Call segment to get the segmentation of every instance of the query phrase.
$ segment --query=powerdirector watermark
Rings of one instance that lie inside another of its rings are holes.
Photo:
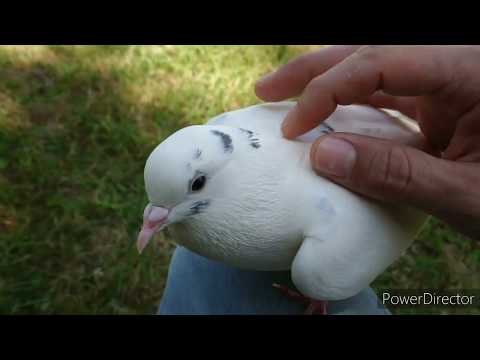
[[[447,308],[480,309],[480,290],[448,289],[450,290],[428,289],[382,289],[378,291],[379,307],[412,309],[417,308],[430,308],[434,309]]]

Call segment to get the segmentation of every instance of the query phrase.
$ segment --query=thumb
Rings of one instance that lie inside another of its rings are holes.
[[[365,136],[343,133],[338,133],[320,137],[311,147],[311,163],[316,172],[353,191],[374,199],[394,203],[412,206],[442,218],[451,218],[450,214],[465,214],[466,209],[474,210],[480,214],[478,195],[471,193],[480,181],[480,173],[476,163],[458,163],[437,158],[417,149],[388,141]]]

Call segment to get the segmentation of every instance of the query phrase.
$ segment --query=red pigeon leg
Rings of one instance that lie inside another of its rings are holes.
[[[291,289],[286,286],[275,283],[271,285],[278,289],[286,294],[290,298],[297,301],[304,303],[308,305],[306,311],[305,309],[304,315],[327,315],[327,301],[317,300],[306,297],[298,292]]]

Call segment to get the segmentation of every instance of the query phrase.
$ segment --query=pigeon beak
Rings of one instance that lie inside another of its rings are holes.
[[[148,244],[148,243],[155,233],[163,229],[164,226],[167,225],[168,215],[170,210],[166,208],[154,206],[149,203],[146,207],[144,211],[142,228],[138,236],[137,241],[137,251],[141,254],[144,249]]]

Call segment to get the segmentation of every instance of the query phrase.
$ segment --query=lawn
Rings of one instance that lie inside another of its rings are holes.
[[[154,147],[175,130],[193,123],[201,123],[222,112],[258,103],[253,91],[253,84],[260,76],[315,46],[0,46],[0,313],[5,314],[148,314],[155,311],[162,294],[169,260],[174,244],[168,233],[157,236],[156,241],[139,257],[134,247],[146,198],[143,181],[144,162]],[[457,288],[480,289],[480,244],[467,240],[437,220],[431,219],[421,232],[414,246],[374,284],[375,288]]]

